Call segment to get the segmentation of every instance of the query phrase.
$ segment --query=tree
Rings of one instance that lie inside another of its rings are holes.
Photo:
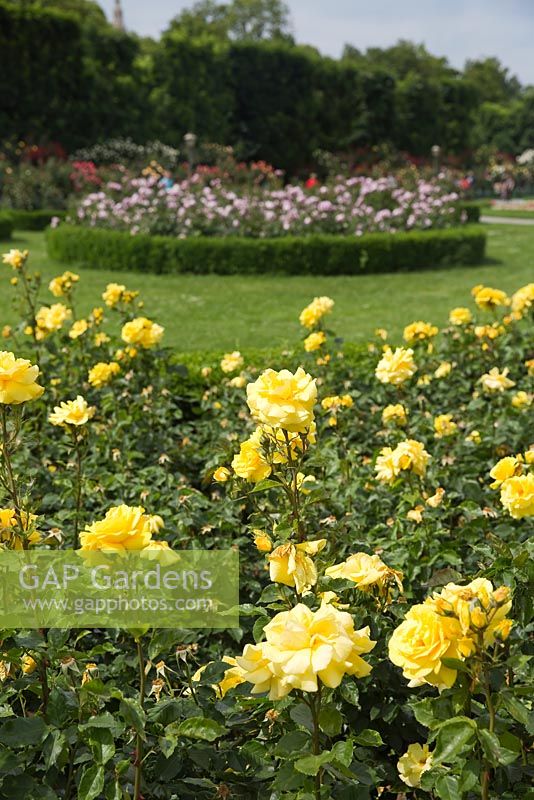
[[[81,23],[90,23],[100,26],[107,26],[109,23],[104,12],[97,2],[93,2],[93,0],[31,0],[31,3],[26,0],[15,0],[16,4],[23,7],[31,5],[44,10],[56,10],[65,12],[74,15]]]
[[[423,44],[418,44],[405,40],[400,40],[394,45],[387,48],[369,48],[363,53],[351,45],[346,44],[343,53],[343,58],[367,68],[379,68],[388,70],[396,79],[401,80],[413,74],[425,79],[451,77],[457,74],[445,57],[438,57],[430,54]]]
[[[477,60],[468,60],[465,65],[464,72],[464,77],[471,82],[477,91],[481,102],[500,103],[507,103],[519,96],[522,87],[517,77],[511,75],[508,69],[502,65],[498,59],[493,57]]]
[[[213,0],[201,0],[183,11],[171,21],[169,30],[177,30],[191,38],[204,38],[208,35],[220,40],[249,41],[280,40],[293,41],[290,33],[291,29],[288,6],[281,0],[233,0],[228,4],[219,4]]]

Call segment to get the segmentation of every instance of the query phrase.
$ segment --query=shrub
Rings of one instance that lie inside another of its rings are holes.
[[[475,201],[469,202],[462,202],[458,204],[460,220],[465,214],[465,221],[468,223],[478,223],[480,219],[481,211],[483,204]]]
[[[63,219],[65,215],[65,211],[56,209],[40,209],[38,210],[14,210],[7,212],[11,218],[13,223],[13,227],[17,230],[25,230],[38,231],[43,230],[49,226],[52,218],[56,217]]]
[[[0,240],[6,240],[10,239],[14,226],[13,222],[12,217],[9,213],[5,212],[0,212]]]
[[[278,239],[218,238],[200,238],[180,239],[168,237],[143,235],[132,236],[127,233],[62,225],[47,232],[48,253],[51,257],[65,262],[82,264],[89,267],[124,271],[128,270],[158,273],[187,272],[201,274],[259,274],[267,272],[290,274],[344,274],[407,271],[449,265],[480,263],[484,259],[486,236],[480,227],[467,227],[433,231],[390,234],[369,234],[358,238],[335,236],[286,237]]]

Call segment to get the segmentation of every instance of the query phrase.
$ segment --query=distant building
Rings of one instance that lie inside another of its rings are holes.
[[[115,3],[113,13],[113,18],[112,23],[115,28],[122,31],[125,31],[124,17],[122,8],[120,0],[115,0]]]

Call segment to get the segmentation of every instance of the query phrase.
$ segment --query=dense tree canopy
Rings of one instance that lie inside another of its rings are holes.
[[[114,30],[93,0],[0,0],[0,128],[3,138],[41,143],[57,140],[70,150],[115,136],[129,136],[140,143],[156,137],[179,148],[186,131],[194,131],[201,141],[232,145],[240,158],[267,160],[289,171],[312,168],[316,150],[347,154],[356,148],[381,146],[428,158],[432,146],[439,143],[444,152],[466,158],[478,148],[492,148],[515,154],[534,145],[534,88],[524,88],[495,57],[467,62],[464,70],[453,69],[446,58],[430,54],[424,45],[402,40],[388,48],[368,48],[364,53],[347,44],[340,61],[322,56],[315,48],[294,44],[288,10],[283,0],[232,0],[226,3],[201,0],[175,17],[158,42]]]

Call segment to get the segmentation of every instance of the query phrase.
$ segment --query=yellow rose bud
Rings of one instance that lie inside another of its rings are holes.
[[[213,474],[213,479],[219,483],[223,483],[227,481],[231,478],[231,471],[227,468],[222,466],[217,468]]]

